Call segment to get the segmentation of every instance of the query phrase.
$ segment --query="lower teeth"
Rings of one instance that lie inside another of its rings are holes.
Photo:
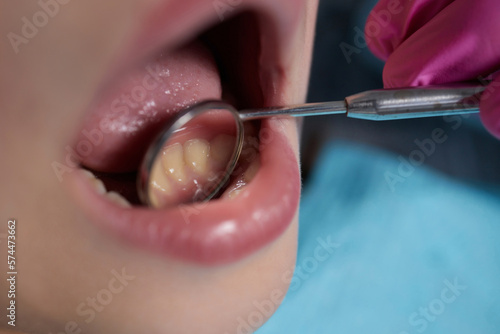
[[[149,196],[153,207],[161,208],[205,199],[211,192],[216,183],[224,173],[234,148],[235,137],[227,134],[219,134],[214,137],[197,133],[201,138],[190,136],[167,146],[163,148],[161,159],[153,165],[150,180],[150,191]],[[229,181],[230,185],[220,197],[225,198],[235,198],[249,182],[253,179],[259,168],[259,141],[254,126],[245,124],[246,129],[242,152],[236,168]]]
[[[87,170],[81,170],[85,176],[90,182],[90,183],[97,193],[102,195],[114,203],[126,208],[130,208],[131,206],[130,202],[124,197],[118,193],[114,191],[108,192],[107,191],[106,187],[102,181],[96,177],[93,173]]]
[[[254,160],[253,160],[243,173],[239,175],[236,179],[234,179],[226,190],[222,195],[221,198],[232,199],[237,198],[245,189],[248,184],[253,180],[257,173],[260,167],[259,156]]]
[[[209,142],[203,139],[191,139],[182,145],[178,144],[166,149],[163,153],[162,163],[155,165],[151,173],[151,180],[150,185],[153,190],[150,197],[152,206],[159,208],[167,206],[169,201],[178,201],[175,197],[183,195],[181,190],[186,189],[186,185],[200,185],[203,178],[209,179],[210,175],[214,175],[214,170],[223,170],[234,145],[230,143],[235,138],[227,135],[219,135]],[[219,197],[225,199],[234,199],[241,195],[247,186],[254,178],[260,167],[258,140],[254,135],[255,131],[254,127],[248,128],[245,123],[245,139],[240,160],[229,181],[229,185]],[[110,201],[124,208],[128,208],[132,206],[128,200],[116,191],[108,191],[104,183],[88,170],[82,169],[82,171],[98,194],[104,195]]]
[[[125,208],[129,208],[132,206],[131,205],[123,196],[116,192],[112,191],[113,192],[108,192],[105,194],[105,198],[106,197],[114,203],[119,205]]]

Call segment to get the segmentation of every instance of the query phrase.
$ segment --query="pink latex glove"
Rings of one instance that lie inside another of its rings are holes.
[[[372,11],[365,26],[365,33],[369,48],[376,56],[387,61],[383,72],[384,85],[388,88],[448,83],[475,80],[495,79],[483,94],[480,106],[480,114],[485,127],[495,136],[500,139],[500,74],[500,8],[500,0],[380,0]]]

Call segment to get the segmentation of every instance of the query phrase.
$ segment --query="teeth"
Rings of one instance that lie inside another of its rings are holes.
[[[93,179],[96,178],[94,174],[88,170],[82,169],[81,168],[81,173],[89,179]]]
[[[175,204],[178,196],[189,198],[191,192],[194,188],[202,189],[206,182],[212,182],[224,171],[234,150],[236,137],[225,134],[220,134],[208,141],[202,138],[193,138],[181,143],[177,143],[170,145],[164,149],[160,163],[153,166],[150,182],[150,194],[151,204],[156,207],[161,207]],[[258,139],[254,137],[249,137],[257,143],[246,143],[246,153],[243,166],[248,166],[225,192],[221,197],[230,199],[235,198],[243,191],[245,187],[256,175],[260,166],[258,152]],[[255,131],[251,126],[247,132]]]
[[[239,196],[244,191],[246,186],[253,180],[257,173],[260,167],[260,162],[258,156],[250,165],[243,174],[236,180],[222,196],[224,198],[233,199]]]
[[[81,169],[82,174],[87,177],[90,183],[94,188],[98,194],[104,195],[106,197],[111,201],[125,208],[130,208],[131,204],[124,197],[118,193],[113,191],[108,192],[103,182],[95,176],[92,172],[87,170]]]
[[[113,202],[125,208],[130,208],[131,206],[131,205],[124,197],[117,193],[113,191],[105,194],[106,197]]]
[[[214,138],[211,142],[211,156],[216,164],[218,169],[225,168],[233,152],[235,144],[235,137],[223,134],[221,134]]]
[[[95,175],[91,172],[87,170],[83,170],[82,168],[82,171],[83,175],[87,177],[90,182],[91,185],[93,186],[97,193],[102,195],[106,193],[106,188],[103,182],[99,179],[97,179]]]
[[[164,201],[165,197],[172,195],[172,186],[165,173],[163,167],[161,163],[155,163],[152,171],[150,184],[151,186],[150,198],[154,207],[159,207],[163,206]]]
[[[194,176],[191,172],[194,172],[196,175],[210,178],[210,175],[216,174],[224,170],[232,154],[234,147],[235,137],[223,134],[214,138],[210,143],[206,140],[197,138],[186,141],[183,145],[179,143],[171,145],[163,152],[162,161],[163,168],[170,179],[184,185],[193,180]],[[186,164],[190,168],[187,169]]]
[[[162,158],[162,163],[165,170],[168,175],[174,180],[180,183],[185,184],[187,180],[186,179],[185,167],[184,165],[183,148],[181,144],[177,143],[168,147],[164,152]]]
[[[106,188],[103,182],[100,180],[96,178],[95,177],[92,181],[91,179],[91,183],[97,192],[98,193],[102,195],[106,193]]]
[[[193,171],[200,175],[205,175],[207,172],[207,168],[208,160],[210,153],[210,145],[207,140],[199,139],[191,139],[184,143],[184,153],[185,163],[190,166]]]
[[[171,145],[164,150],[160,162],[155,164],[151,172],[150,185],[150,195],[151,204],[155,207],[164,207],[177,194],[177,190],[184,191],[190,188],[184,188],[192,182],[203,185],[205,181],[210,180],[210,175],[220,173],[225,169],[234,150],[235,137],[221,133],[209,142],[204,139],[198,138],[187,140],[184,144],[178,143]],[[246,157],[243,151],[243,158],[253,161],[248,165],[248,162],[243,164],[248,166],[242,175],[233,181],[231,186],[222,194],[222,198],[231,199],[237,198],[244,191],[246,186],[254,179],[260,167],[258,152],[253,145],[247,143],[249,139],[247,136],[245,144],[248,152],[252,147],[252,152]],[[90,181],[96,192],[107,197],[110,201],[124,208],[130,208],[131,204],[119,193],[112,191],[108,193],[104,183],[89,170],[82,170],[83,175]],[[201,176],[201,179],[197,179],[196,175]],[[255,139],[258,144],[258,139],[251,137],[251,139]],[[247,132],[251,132],[252,126]]]

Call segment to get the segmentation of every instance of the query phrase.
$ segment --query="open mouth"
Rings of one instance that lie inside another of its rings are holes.
[[[182,109],[199,101],[209,99],[223,99],[237,108],[262,107],[281,103],[280,89],[284,75],[282,66],[279,62],[279,42],[271,42],[276,33],[259,13],[245,11],[224,22],[211,27],[193,38],[176,43],[177,47],[164,48],[139,64],[116,76],[100,93],[82,125],[72,149],[78,159],[80,172],[72,174],[73,192],[90,219],[117,237],[134,245],[172,257],[207,265],[230,263],[249,255],[278,238],[287,228],[296,214],[300,191],[300,179],[297,159],[279,118],[245,124],[247,134],[242,158],[234,178],[228,184],[220,197],[211,201],[158,210],[149,208],[140,203],[136,188],[137,170],[147,148],[166,123]],[[173,166],[169,181],[184,183],[193,165],[200,174],[213,157],[205,154],[208,150],[224,155],[224,141],[219,138],[212,141],[198,139],[190,141],[190,146],[178,147],[172,151],[169,161]]]

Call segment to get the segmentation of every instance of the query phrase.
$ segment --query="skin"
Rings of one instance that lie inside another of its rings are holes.
[[[89,103],[99,93],[99,84],[108,71],[119,48],[151,9],[158,6],[158,0],[91,0],[69,3],[26,45],[21,45],[19,54],[14,53],[7,38],[2,38],[0,43],[0,102],[2,117],[0,124],[0,141],[2,186],[0,190],[1,233],[7,233],[7,219],[17,219],[16,233],[17,247],[16,254],[18,274],[16,300],[17,310],[16,329],[21,332],[40,333],[130,333],[236,333],[240,319],[246,319],[257,310],[255,304],[282,298],[287,290],[296,255],[298,222],[296,217],[285,233],[276,241],[250,256],[230,265],[210,268],[182,262],[139,250],[104,233],[87,219],[73,201],[65,184],[58,181],[50,167],[53,161],[60,161],[65,147],[76,131]],[[295,50],[286,69],[283,103],[301,103],[305,97],[317,1],[299,0],[297,5],[306,7],[288,47]],[[82,303],[88,303],[110,284],[113,277],[112,270],[121,271],[134,278],[90,321],[90,315],[78,315],[76,309]],[[13,2],[1,10],[0,35],[5,36],[12,31],[18,32],[22,23],[20,18],[31,15],[40,9],[36,2]],[[287,120],[282,123],[298,157],[298,128],[295,121]],[[7,281],[1,280],[2,307],[7,307]],[[276,7],[286,6],[289,0],[275,0]],[[2,271],[7,272],[6,261],[1,261]],[[11,328],[2,320],[1,329]],[[2,252],[7,251],[2,241]],[[265,314],[262,319],[267,319],[271,314]],[[278,306],[273,302],[272,312]]]

